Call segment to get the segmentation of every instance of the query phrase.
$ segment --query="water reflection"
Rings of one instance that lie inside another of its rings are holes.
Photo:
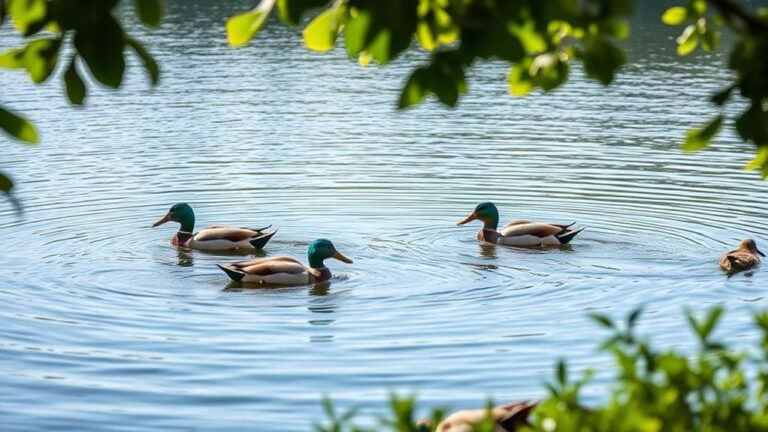
[[[194,264],[194,258],[193,254],[186,250],[182,248],[176,248],[178,260],[178,266],[183,267],[192,267]]]

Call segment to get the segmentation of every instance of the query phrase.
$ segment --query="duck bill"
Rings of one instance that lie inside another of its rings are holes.
[[[338,260],[349,264],[353,263],[353,261],[339,252],[337,251],[335,251],[332,257]]]
[[[765,254],[759,250],[757,249],[755,249],[756,252],[763,257],[765,257]]]
[[[473,211],[468,217],[461,221],[456,224],[459,225],[463,225],[468,223],[472,221],[477,219],[478,217],[477,213]]]
[[[152,227],[156,227],[170,221],[171,219],[170,215],[169,213],[164,216],[164,217],[153,224]]]

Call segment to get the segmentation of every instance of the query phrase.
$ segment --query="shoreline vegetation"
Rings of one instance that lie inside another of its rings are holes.
[[[450,413],[444,407],[432,408],[426,418],[419,418],[416,396],[390,395],[390,413],[375,420],[376,426],[366,427],[354,425],[360,412],[356,407],[341,413],[336,411],[331,398],[325,397],[322,402],[326,418],[315,425],[315,432],[368,432],[381,431],[404,432],[514,432],[525,431],[548,432],[713,431],[768,431],[768,311],[753,312],[755,344],[748,349],[736,350],[726,341],[719,340],[713,335],[724,311],[719,305],[708,310],[703,318],[697,318],[691,310],[685,314],[697,346],[695,352],[689,353],[674,349],[659,347],[652,341],[637,335],[636,329],[642,312],[638,309],[631,312],[622,323],[600,314],[591,315],[592,321],[610,333],[597,349],[613,357],[615,372],[606,391],[606,396],[600,403],[589,405],[583,402],[584,390],[590,383],[595,370],[587,369],[581,377],[573,378],[568,370],[567,360],[557,361],[553,379],[545,384],[547,395],[536,404],[526,422],[518,421],[502,424],[494,413],[494,401],[485,402],[486,415],[477,423],[442,423]]]

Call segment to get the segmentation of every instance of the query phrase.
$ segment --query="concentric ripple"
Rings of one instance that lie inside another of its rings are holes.
[[[319,397],[329,393],[341,407],[361,406],[368,415],[385,410],[388,390],[416,391],[427,404],[466,407],[481,405],[489,394],[498,400],[538,397],[557,357],[565,356],[576,368],[597,367],[609,374],[611,365],[593,351],[602,335],[585,316],[594,310],[620,317],[639,304],[647,307],[641,330],[663,343],[688,346],[682,307],[725,304],[730,312],[721,330],[737,343],[749,340],[749,309],[766,306],[764,270],[726,279],[717,267],[718,256],[748,236],[762,243],[768,205],[765,183],[742,169],[748,157],[738,139],[727,130],[709,152],[687,155],[676,150],[685,131],[712,110],[705,98],[726,82],[722,55],[699,56],[679,64],[664,30],[639,22],[629,65],[613,87],[604,88],[575,73],[566,87],[548,95],[516,100],[506,95],[504,65],[489,63],[476,68],[469,84],[471,91],[456,111],[431,103],[402,113],[392,108],[406,70],[422,60],[413,54],[387,68],[358,68],[337,52],[322,57],[305,51],[293,31],[272,27],[248,49],[227,50],[220,26],[231,8],[211,1],[168,2],[168,23],[156,32],[142,36],[163,67],[162,85],[149,91],[134,59],[124,89],[114,93],[94,87],[85,110],[68,108],[57,83],[30,90],[23,77],[4,73],[3,104],[34,118],[44,137],[38,149],[7,143],[1,166],[17,180],[25,214],[17,216],[7,205],[0,210],[0,235],[6,248],[0,261],[0,367],[0,419],[9,430],[92,429],[96,430],[209,429],[305,430],[321,416]],[[214,264],[251,257],[288,255],[305,260],[307,246],[314,238],[329,238],[354,264],[329,260],[332,282],[311,287],[260,289],[233,284]],[[275,227],[280,231],[264,251],[225,255],[172,249],[173,224],[150,228],[176,202],[192,203],[199,227],[214,224]],[[456,226],[480,201],[495,201],[504,222],[516,219],[571,222],[587,227],[568,247],[526,249],[477,244],[478,224]],[[0,41],[14,43],[6,27]]]

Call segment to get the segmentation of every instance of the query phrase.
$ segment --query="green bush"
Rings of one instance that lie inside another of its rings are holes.
[[[655,347],[651,341],[637,336],[634,331],[641,311],[633,311],[622,326],[603,315],[591,315],[597,324],[611,331],[610,335],[600,348],[614,357],[616,374],[601,403],[589,406],[582,400],[582,390],[590,382],[593,372],[588,370],[579,380],[569,379],[565,360],[557,364],[554,382],[546,384],[549,395],[539,403],[532,416],[531,424],[517,429],[550,432],[603,431],[607,432],[702,431],[710,432],[755,431],[768,431],[768,312],[755,313],[754,318],[759,336],[758,345],[747,350],[736,350],[713,338],[712,334],[723,312],[721,307],[710,309],[703,319],[697,319],[690,311],[686,315],[697,342],[697,351],[689,353]],[[393,395],[389,417],[378,420],[379,425],[373,428],[360,428],[352,424],[356,409],[340,416],[336,414],[330,400],[326,399],[324,403],[329,422],[315,427],[318,432],[369,431],[392,431],[403,432],[434,431],[445,414],[445,409],[434,409],[431,414],[431,421],[419,423],[415,417],[415,400],[411,397],[403,398]],[[488,403],[486,419],[472,427],[473,431],[491,432],[499,430],[490,415],[492,403]]]

